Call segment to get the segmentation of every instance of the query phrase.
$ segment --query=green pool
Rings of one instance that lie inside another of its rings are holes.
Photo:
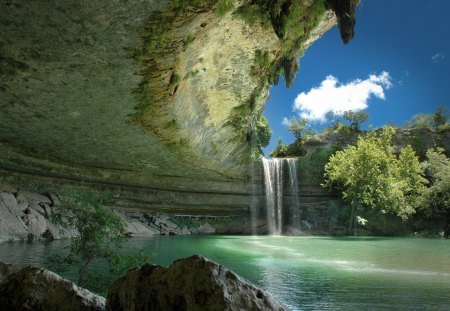
[[[278,237],[261,236],[159,236],[149,239],[131,239],[126,246],[129,253],[142,247],[156,254],[151,258],[154,263],[166,265],[177,259],[195,254],[201,254],[222,264],[265,289],[294,310],[450,310],[450,241],[434,239],[387,238]],[[54,252],[61,252],[66,242],[58,241],[50,243],[37,242],[33,243],[12,243],[0,245],[0,260],[21,265],[35,263],[44,265],[46,256]]]

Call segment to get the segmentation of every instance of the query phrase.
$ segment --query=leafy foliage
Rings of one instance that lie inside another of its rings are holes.
[[[269,153],[270,157],[286,157],[288,154],[288,146],[284,145],[281,138],[279,136],[276,148],[271,152]]]
[[[305,119],[297,119],[295,118],[290,120],[288,125],[287,126],[287,130],[291,132],[297,140],[300,140],[302,136],[302,134],[307,128],[307,120]]]
[[[78,232],[74,237],[70,238],[70,244],[66,247],[67,253],[64,257],[58,254],[51,256],[50,261],[56,270],[64,271],[71,267],[77,267],[78,278],[77,284],[85,287],[89,284],[92,289],[96,291],[100,291],[105,289],[108,283],[113,281],[130,268],[146,260],[147,256],[138,257],[124,256],[120,254],[120,250],[127,238],[120,233],[123,226],[121,219],[112,210],[105,208],[103,204],[107,198],[107,195],[100,195],[91,190],[80,189],[70,193],[70,195],[63,198],[61,211],[56,217],[56,221],[66,228],[73,228]],[[106,276],[94,270],[90,269],[93,263],[102,260],[107,262],[109,269]]]
[[[343,198],[351,203],[352,207],[349,223],[349,234],[354,220],[354,214],[358,209],[365,208],[375,209],[392,213],[406,220],[413,214],[420,203],[420,199],[425,190],[426,180],[423,176],[424,170],[410,145],[403,149],[398,157],[394,152],[392,145],[393,128],[385,127],[380,137],[376,136],[375,132],[371,132],[365,137],[360,136],[356,146],[350,146],[341,151],[336,152],[325,166],[325,180],[324,187],[340,190]]]
[[[175,73],[174,72],[171,76],[169,84],[172,86],[176,86],[180,83],[181,79],[179,75]]]
[[[234,9],[234,1],[232,0],[219,0],[216,5],[215,7],[215,11],[219,16],[223,16]]]
[[[431,128],[433,125],[433,116],[429,114],[424,114],[420,113],[422,114],[417,114],[415,115],[409,120],[405,122],[404,127],[409,128]]]
[[[369,117],[368,113],[363,111],[354,111],[350,110],[344,112],[343,117],[345,120],[349,122],[349,128],[354,131],[360,131],[361,124],[367,121]]]
[[[267,119],[263,116],[261,116],[260,120],[256,122],[256,133],[258,141],[258,144],[263,147],[266,147],[270,142],[270,140],[272,136],[272,131],[270,127],[269,126]]]
[[[435,149],[430,149],[426,152],[427,160],[425,164],[427,173],[430,179],[430,186],[425,194],[423,203],[428,215],[443,213],[450,213],[450,160],[444,153],[444,148],[437,148]]]
[[[321,182],[323,181],[323,178],[318,178],[324,175],[325,171],[324,169],[330,158],[338,149],[337,147],[327,147],[323,148],[319,148],[310,154],[309,154],[299,162],[299,171],[301,172],[302,176],[307,174],[312,178]]]
[[[433,128],[438,130],[442,130],[449,127],[448,126],[449,114],[445,107],[439,107],[434,114],[424,114],[422,113],[414,115],[411,119],[405,122],[403,126],[406,128],[416,128],[420,129],[427,128]]]

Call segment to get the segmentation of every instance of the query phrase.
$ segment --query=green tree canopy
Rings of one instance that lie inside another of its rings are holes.
[[[283,157],[287,155],[288,149],[286,145],[283,145],[282,138],[280,137],[279,136],[276,148],[268,155],[271,157]]]
[[[350,110],[348,111],[344,111],[343,116],[343,118],[349,122],[349,126],[352,130],[356,131],[360,131],[361,124],[367,121],[369,117],[368,113],[363,111],[354,111]]]
[[[70,239],[70,244],[66,247],[67,253],[63,255],[55,254],[50,257],[50,262],[56,270],[64,271],[71,267],[76,267],[78,271],[78,285],[86,287],[98,292],[104,291],[109,284],[128,270],[145,262],[150,257],[142,252],[138,257],[122,255],[120,251],[127,237],[122,235],[123,221],[110,209],[105,207],[104,203],[108,196],[107,194],[99,194],[93,190],[83,189],[77,189],[62,198],[61,211],[55,219],[65,228],[74,228],[78,233]],[[99,260],[106,261],[109,267],[107,274],[91,269],[92,264]]]
[[[423,176],[424,170],[410,145],[402,149],[398,157],[395,153],[392,145],[393,127],[384,127],[379,138],[373,131],[364,137],[360,135],[356,146],[350,146],[341,151],[336,152],[325,166],[325,178],[324,187],[340,190],[344,199],[351,203],[351,213],[349,223],[349,235],[351,232],[355,214],[359,209],[369,208],[392,213],[405,220],[414,213],[420,203],[420,199],[425,190],[426,180]]]
[[[291,132],[297,140],[300,140],[303,132],[307,129],[307,120],[303,118],[301,119],[292,118],[292,119],[288,121],[287,130]]]
[[[438,148],[436,149],[430,149],[426,152],[427,160],[425,163],[427,170],[427,174],[430,178],[430,185],[424,197],[424,204],[427,214],[446,213],[450,213],[450,160],[444,153],[444,148]]]
[[[433,125],[435,128],[439,128],[446,125],[448,123],[449,115],[447,109],[444,107],[439,107],[436,111],[433,116]]]

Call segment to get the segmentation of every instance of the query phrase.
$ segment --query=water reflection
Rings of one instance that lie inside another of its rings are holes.
[[[126,247],[126,253],[133,253],[142,247],[155,254],[150,260],[157,264],[167,265],[177,259],[195,254],[201,254],[231,269],[245,278],[266,289],[294,310],[450,310],[450,242],[443,240],[371,238],[367,239],[345,239],[302,237],[229,237],[211,236],[159,237],[149,239],[131,239]],[[32,244],[24,243],[0,244],[0,260],[22,265],[31,263],[45,265],[45,257],[55,252],[64,252],[65,241],[57,241],[50,243],[37,242]]]

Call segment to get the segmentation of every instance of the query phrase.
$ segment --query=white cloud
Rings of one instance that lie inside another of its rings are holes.
[[[306,118],[315,121],[325,121],[324,117],[327,112],[332,111],[337,114],[341,114],[345,111],[350,110],[356,111],[368,108],[368,101],[372,95],[376,97],[385,100],[385,95],[384,90],[392,87],[391,78],[388,72],[384,71],[378,75],[371,75],[365,80],[357,79],[346,84],[341,84],[338,79],[331,75],[327,76],[320,86],[309,90],[307,93],[303,92],[298,95],[294,102],[294,111],[298,112],[301,118]]]
[[[432,63],[436,63],[440,61],[441,60],[443,60],[446,56],[445,54],[441,53],[437,53],[435,54],[431,57],[431,59]]]

